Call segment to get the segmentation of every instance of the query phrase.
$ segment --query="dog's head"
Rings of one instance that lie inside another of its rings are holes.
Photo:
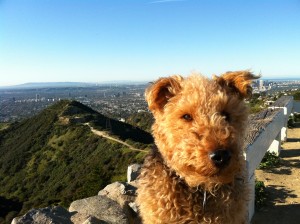
[[[173,76],[165,78],[161,78],[151,85],[146,91],[146,98],[149,108],[152,112],[155,118],[155,122],[152,128],[156,143],[167,165],[177,173],[180,177],[184,179],[189,186],[193,187],[203,184],[208,187],[214,185],[231,182],[241,167],[243,160],[243,151],[242,146],[243,136],[247,119],[247,108],[244,102],[244,99],[251,96],[251,81],[259,77],[247,71],[240,71],[225,73],[219,77],[215,76],[212,80],[200,75],[192,75],[186,78],[179,76]]]

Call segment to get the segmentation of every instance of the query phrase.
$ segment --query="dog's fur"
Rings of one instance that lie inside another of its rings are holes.
[[[146,91],[146,97],[149,107],[155,118],[155,122],[152,128],[157,148],[145,160],[139,179],[139,185],[137,202],[139,206],[140,214],[145,224],[168,223],[223,223],[245,223],[247,219],[247,206],[248,192],[245,174],[245,161],[243,155],[243,138],[247,121],[247,108],[243,100],[250,96],[252,91],[250,84],[252,80],[259,78],[248,71],[239,71],[235,72],[228,72],[220,76],[214,76],[212,80],[201,75],[193,74],[186,78],[177,75],[165,78],[161,78],[151,85]],[[231,156],[227,166],[218,167],[212,160],[210,155],[219,149],[229,151]]]

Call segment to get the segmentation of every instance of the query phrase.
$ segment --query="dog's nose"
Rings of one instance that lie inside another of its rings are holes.
[[[223,149],[219,149],[209,154],[209,156],[212,161],[215,165],[216,166],[220,168],[224,167],[224,166],[228,165],[229,161],[230,161],[231,155],[230,151]]]

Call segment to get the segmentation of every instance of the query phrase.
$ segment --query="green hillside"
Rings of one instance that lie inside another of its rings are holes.
[[[128,117],[126,121],[128,123],[132,125],[140,128],[150,133],[151,133],[151,129],[153,122],[154,124],[154,119],[153,115],[149,112],[138,112],[140,113],[135,113]]]
[[[94,195],[103,187],[116,180],[125,180],[127,168],[129,164],[142,161],[146,151],[150,148],[153,140],[150,134],[130,125],[107,118],[88,107],[75,101],[62,101],[46,109],[36,116],[18,123],[11,124],[8,128],[2,129],[0,135],[0,223],[16,215],[21,214],[34,207],[43,207],[54,204],[66,206],[74,200]],[[145,151],[135,151],[117,142],[94,134],[86,123],[115,137]]]

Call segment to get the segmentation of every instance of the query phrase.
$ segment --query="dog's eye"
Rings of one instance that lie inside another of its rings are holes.
[[[230,117],[229,113],[228,113],[224,111],[220,114],[225,118],[225,121],[229,122],[230,121]]]
[[[189,114],[185,114],[181,117],[187,121],[191,121],[192,120],[192,116]]]

